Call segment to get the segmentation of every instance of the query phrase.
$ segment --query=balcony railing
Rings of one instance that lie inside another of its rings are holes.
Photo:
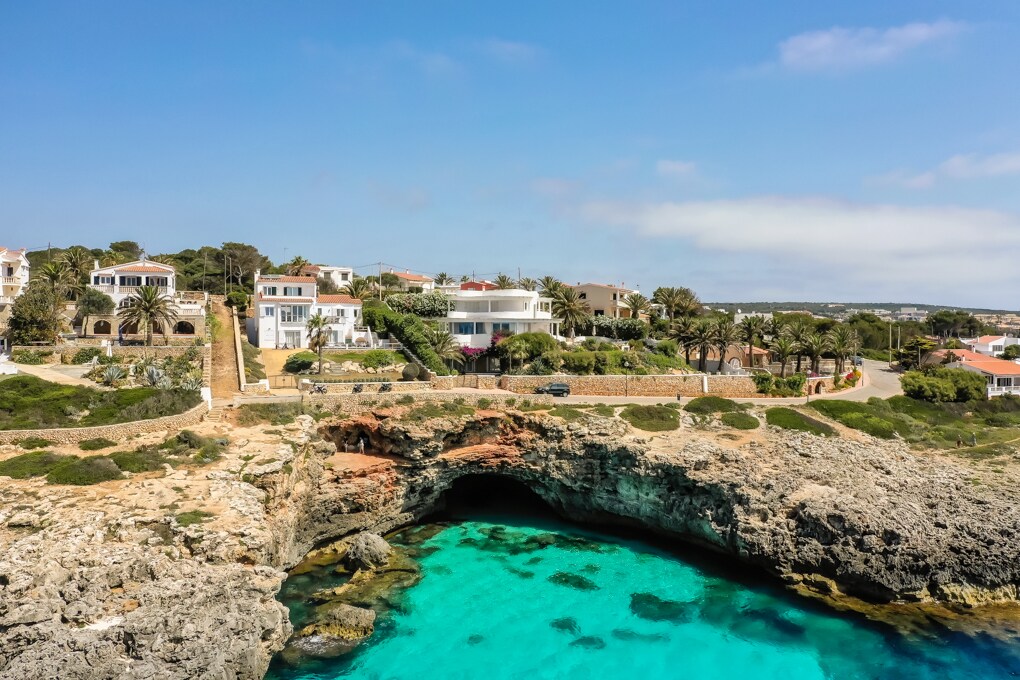
[[[0,284],[5,285],[17,285],[23,282],[19,277],[11,276],[0,276]]]
[[[142,286],[105,285],[99,285],[91,284],[91,287],[109,295],[119,294],[124,295],[130,295],[136,293]],[[161,295],[170,295],[170,287],[158,287],[157,289]]]
[[[997,386],[989,385],[987,388],[987,393],[989,397],[992,396],[1007,394],[1013,394],[1020,395],[1020,385],[1012,386]]]
[[[0,304],[13,304],[15,299],[13,296],[6,296],[0,295]]]

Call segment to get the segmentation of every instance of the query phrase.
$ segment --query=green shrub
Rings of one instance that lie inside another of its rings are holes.
[[[725,398],[714,396],[695,397],[684,406],[684,410],[694,414],[707,415],[717,413],[734,412],[740,410],[740,406],[735,401]]]
[[[807,381],[807,376],[803,373],[796,373],[781,380],[785,381],[785,387],[797,395],[802,394]],[[780,380],[777,380],[777,386]]]
[[[948,368],[939,366],[921,371],[907,371],[901,378],[901,385],[905,395],[912,398],[935,403],[979,401],[986,398],[986,379],[980,374],[961,368]]]
[[[159,450],[150,448],[142,448],[132,451],[121,451],[112,453],[107,456],[122,471],[135,473],[159,470],[167,459]]]
[[[510,336],[498,342],[495,348],[497,356],[504,358],[513,358],[518,361],[521,356],[526,361],[532,361],[540,356],[558,350],[558,344],[555,338],[547,333],[533,332],[528,332]]]
[[[418,293],[394,294],[387,297],[386,302],[392,309],[399,313],[406,314],[410,313],[423,318],[436,318],[446,316],[447,312],[455,309],[455,303],[444,293],[436,291],[431,293]]]
[[[482,397],[477,400],[477,404],[478,408],[483,409],[487,409],[493,404],[492,400],[488,398]]]
[[[260,360],[260,350],[248,342],[246,338],[241,337],[241,345],[245,374],[246,382],[254,382],[267,378],[264,366]]]
[[[117,443],[111,440],[104,438],[94,438],[81,441],[78,445],[81,450],[86,451],[93,451],[112,447],[117,445]]]
[[[14,363],[18,363],[28,365],[39,365],[44,363],[44,355],[40,352],[33,350],[16,350],[11,353],[11,359]]]
[[[48,451],[34,451],[29,453],[22,454],[0,462],[0,476],[10,477],[16,479],[23,479],[42,476],[67,459],[67,457]]]
[[[553,408],[549,411],[549,415],[561,418],[569,422],[577,419],[585,415],[584,412],[574,407],[558,405]]]
[[[760,425],[759,420],[753,416],[749,414],[741,412],[728,412],[721,415],[721,422],[726,425],[735,429],[748,430],[757,429]]]
[[[669,357],[677,356],[679,349],[678,343],[676,341],[667,339],[668,340],[662,340],[655,346],[654,350],[655,352]]]
[[[225,299],[225,303],[228,307],[232,307],[238,313],[242,313],[246,311],[248,306],[248,295],[242,291],[233,291],[228,293]]]
[[[360,362],[364,367],[376,369],[394,363],[394,354],[388,350],[374,349],[363,353],[360,358]]]
[[[78,365],[89,363],[94,359],[98,360],[103,354],[102,350],[97,347],[84,347],[75,352],[70,363]]]
[[[775,377],[770,373],[755,373],[751,376],[754,382],[758,393],[765,394],[770,394],[775,384]]]
[[[73,457],[61,463],[55,467],[46,475],[47,483],[84,486],[123,478],[123,474],[113,460],[104,456],[94,456],[81,459]]]
[[[862,431],[879,438],[888,439],[894,439],[896,431],[892,423],[872,415],[861,413],[848,413],[839,421],[851,428]]]
[[[19,447],[27,450],[44,448],[53,444],[53,442],[44,438],[34,436],[18,440],[15,442]]]
[[[812,418],[792,409],[784,407],[774,407],[766,410],[766,422],[771,425],[785,429],[803,431],[822,436],[836,436],[836,431],[827,424]]]
[[[307,351],[303,351],[289,355],[284,363],[283,370],[289,373],[298,373],[310,370],[313,364],[318,361],[318,357],[315,353]]]
[[[200,510],[195,510],[177,514],[174,519],[178,525],[185,528],[197,524],[203,523],[215,516],[212,513]]]
[[[400,397],[396,399],[396,403],[400,405],[408,405],[412,404],[416,401],[413,396],[409,394]]]
[[[680,424],[679,413],[675,409],[659,405],[629,405],[621,411],[620,416],[635,428],[647,431],[665,431],[678,429]]]
[[[594,352],[582,351],[574,351],[570,352],[566,352],[561,355],[563,370],[568,373],[580,375],[588,375],[593,373],[596,365],[596,360]]]

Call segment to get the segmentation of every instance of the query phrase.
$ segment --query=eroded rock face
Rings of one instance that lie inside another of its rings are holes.
[[[559,512],[576,520],[635,525],[724,552],[793,582],[879,601],[903,600],[978,603],[1016,599],[1020,575],[1020,514],[1006,490],[969,485],[967,469],[937,456],[918,455],[900,444],[875,440],[828,439],[800,433],[774,432],[734,449],[687,432],[649,439],[632,435],[621,421],[590,416],[571,423],[525,414],[509,414],[495,425],[489,417],[479,417],[474,435],[470,419],[457,427],[455,436],[427,435],[428,423],[403,424],[383,413],[374,425],[364,416],[357,427],[386,439],[385,450],[404,459],[359,475],[337,475],[323,480],[306,512],[298,544],[311,544],[331,534],[364,529],[383,532],[429,513],[456,479],[467,474],[503,474],[525,483]],[[327,439],[334,435],[328,425],[322,430]]]
[[[381,536],[368,532],[363,532],[358,534],[348,542],[347,552],[344,556],[345,565],[351,570],[366,569],[373,569],[384,566],[388,563],[391,550],[390,546]]]

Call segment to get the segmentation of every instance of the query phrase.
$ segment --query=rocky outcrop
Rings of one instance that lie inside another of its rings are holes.
[[[344,563],[350,570],[373,569],[384,566],[388,563],[391,550],[390,545],[380,536],[366,531],[358,534],[348,542],[347,551],[344,557]]]
[[[522,481],[563,515],[577,520],[638,526],[724,553],[813,590],[880,601],[961,602],[970,604],[1017,599],[1020,576],[1020,514],[1008,492],[969,483],[968,469],[940,457],[918,455],[899,444],[872,440],[831,439],[777,430],[737,448],[687,433],[648,439],[631,435],[620,420],[589,417],[570,423],[527,414],[479,415],[456,424],[406,423],[386,412],[322,428],[327,439],[357,432],[367,435],[374,445],[402,459],[365,473],[333,475],[325,479],[305,508],[297,543],[310,546],[321,539],[355,530],[385,531],[432,512],[457,478],[471,474],[500,474]]]

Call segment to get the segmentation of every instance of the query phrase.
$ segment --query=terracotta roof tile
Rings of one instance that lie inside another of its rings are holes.
[[[970,361],[964,362],[966,366],[971,366],[985,373],[996,375],[1020,375],[1020,364],[1005,360],[986,357],[984,361]]]
[[[993,336],[989,335],[987,336],[982,336],[977,338],[974,342],[978,344],[990,344],[1004,339],[1005,336]]]
[[[322,304],[360,304],[363,302],[360,299],[352,297],[348,295],[338,294],[327,294],[323,295],[319,295],[316,301]]]
[[[433,279],[429,277],[405,272],[390,272],[399,278],[410,281],[432,281]]]

